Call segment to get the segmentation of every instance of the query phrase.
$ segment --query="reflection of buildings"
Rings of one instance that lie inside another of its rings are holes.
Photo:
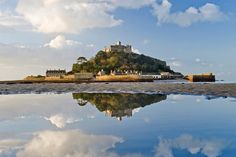
[[[87,103],[88,102],[96,107],[100,112],[104,112],[106,116],[115,117],[120,120],[122,120],[122,117],[130,117],[134,114],[132,114],[133,110],[142,107],[153,104],[153,103],[157,103],[166,99],[167,97],[166,95],[158,94],[142,94],[116,93],[74,93],[72,98],[76,99],[79,105],[82,106],[86,105]]]
[[[78,104],[81,106],[85,106],[86,105],[88,101],[81,99],[77,99]]]
[[[132,109],[128,108],[130,109],[118,110],[106,110],[105,112],[106,116],[115,117],[119,120],[121,121],[123,116],[124,118],[125,116],[128,117],[132,117]]]

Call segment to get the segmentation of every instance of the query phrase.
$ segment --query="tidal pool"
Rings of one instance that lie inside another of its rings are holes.
[[[236,156],[236,101],[232,98],[221,98],[198,96],[168,95],[156,94],[102,93],[70,93],[68,94],[38,94],[4,95],[0,96],[0,156],[3,157],[96,157],[181,157],[185,156],[192,157],[229,157]]]

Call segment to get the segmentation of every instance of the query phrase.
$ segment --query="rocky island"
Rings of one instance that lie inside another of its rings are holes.
[[[131,45],[124,45],[123,46],[121,42],[117,42],[116,44],[108,46],[98,52],[97,52],[95,56],[88,60],[82,56],[77,59],[77,62],[72,65],[71,71],[67,72],[64,70],[47,70],[45,76],[37,75],[39,76],[29,76],[24,79],[26,81],[41,82],[39,81],[46,82],[66,83],[69,82],[151,82],[156,79],[168,79],[183,78],[183,75],[174,71],[170,68],[165,61],[148,56],[141,54],[134,53]]]

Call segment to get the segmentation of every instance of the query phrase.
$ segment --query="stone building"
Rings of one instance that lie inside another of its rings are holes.
[[[122,45],[122,44],[119,40],[115,45],[111,45],[107,47],[104,48],[104,51],[107,52],[119,52],[132,53],[132,46],[130,45]]]
[[[47,70],[46,73],[46,77],[60,77],[66,74],[66,70],[62,70],[58,69],[60,70]]]
[[[75,73],[74,75],[75,81],[79,81],[88,80],[86,81],[90,80],[93,80],[94,78],[94,77],[93,73]]]

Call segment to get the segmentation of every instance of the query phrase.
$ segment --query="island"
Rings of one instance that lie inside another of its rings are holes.
[[[111,82],[152,82],[155,80],[187,80],[193,82],[216,82],[215,75],[211,73],[199,74],[193,74],[184,76],[182,73],[173,71],[170,66],[167,65],[166,61],[165,61],[141,54],[134,53],[131,45],[123,45],[120,41],[114,44],[107,46],[102,50],[98,51],[94,57],[88,59],[83,56],[78,57],[76,63],[72,64],[72,68],[68,72],[64,69],[47,69],[45,75],[38,75],[36,76],[30,75],[26,77],[22,80],[8,81],[0,81],[0,84],[9,84],[44,83],[88,83]]]
[[[115,44],[107,46],[102,50],[98,51],[95,56],[90,59],[86,59],[86,58],[82,56],[78,57],[77,61],[72,66],[71,71],[67,72],[64,70],[59,69],[57,70],[47,70],[45,76],[40,75],[36,76],[28,76],[23,80],[28,81],[35,81],[58,82],[56,83],[63,82],[63,83],[70,82],[152,82],[153,80],[174,79],[181,79],[184,77],[181,73],[173,71],[167,64],[165,61],[141,54],[134,53],[131,45],[123,45],[120,41]]]
[[[134,94],[128,93],[72,93],[73,99],[77,100],[78,105],[80,106],[84,106],[88,103],[95,106],[100,112],[104,112],[106,116],[113,117],[114,117],[121,121],[123,117],[131,117],[135,111],[135,109],[137,110],[149,105],[156,103],[158,103],[167,99],[167,95],[161,94],[152,94],[138,93]]]

